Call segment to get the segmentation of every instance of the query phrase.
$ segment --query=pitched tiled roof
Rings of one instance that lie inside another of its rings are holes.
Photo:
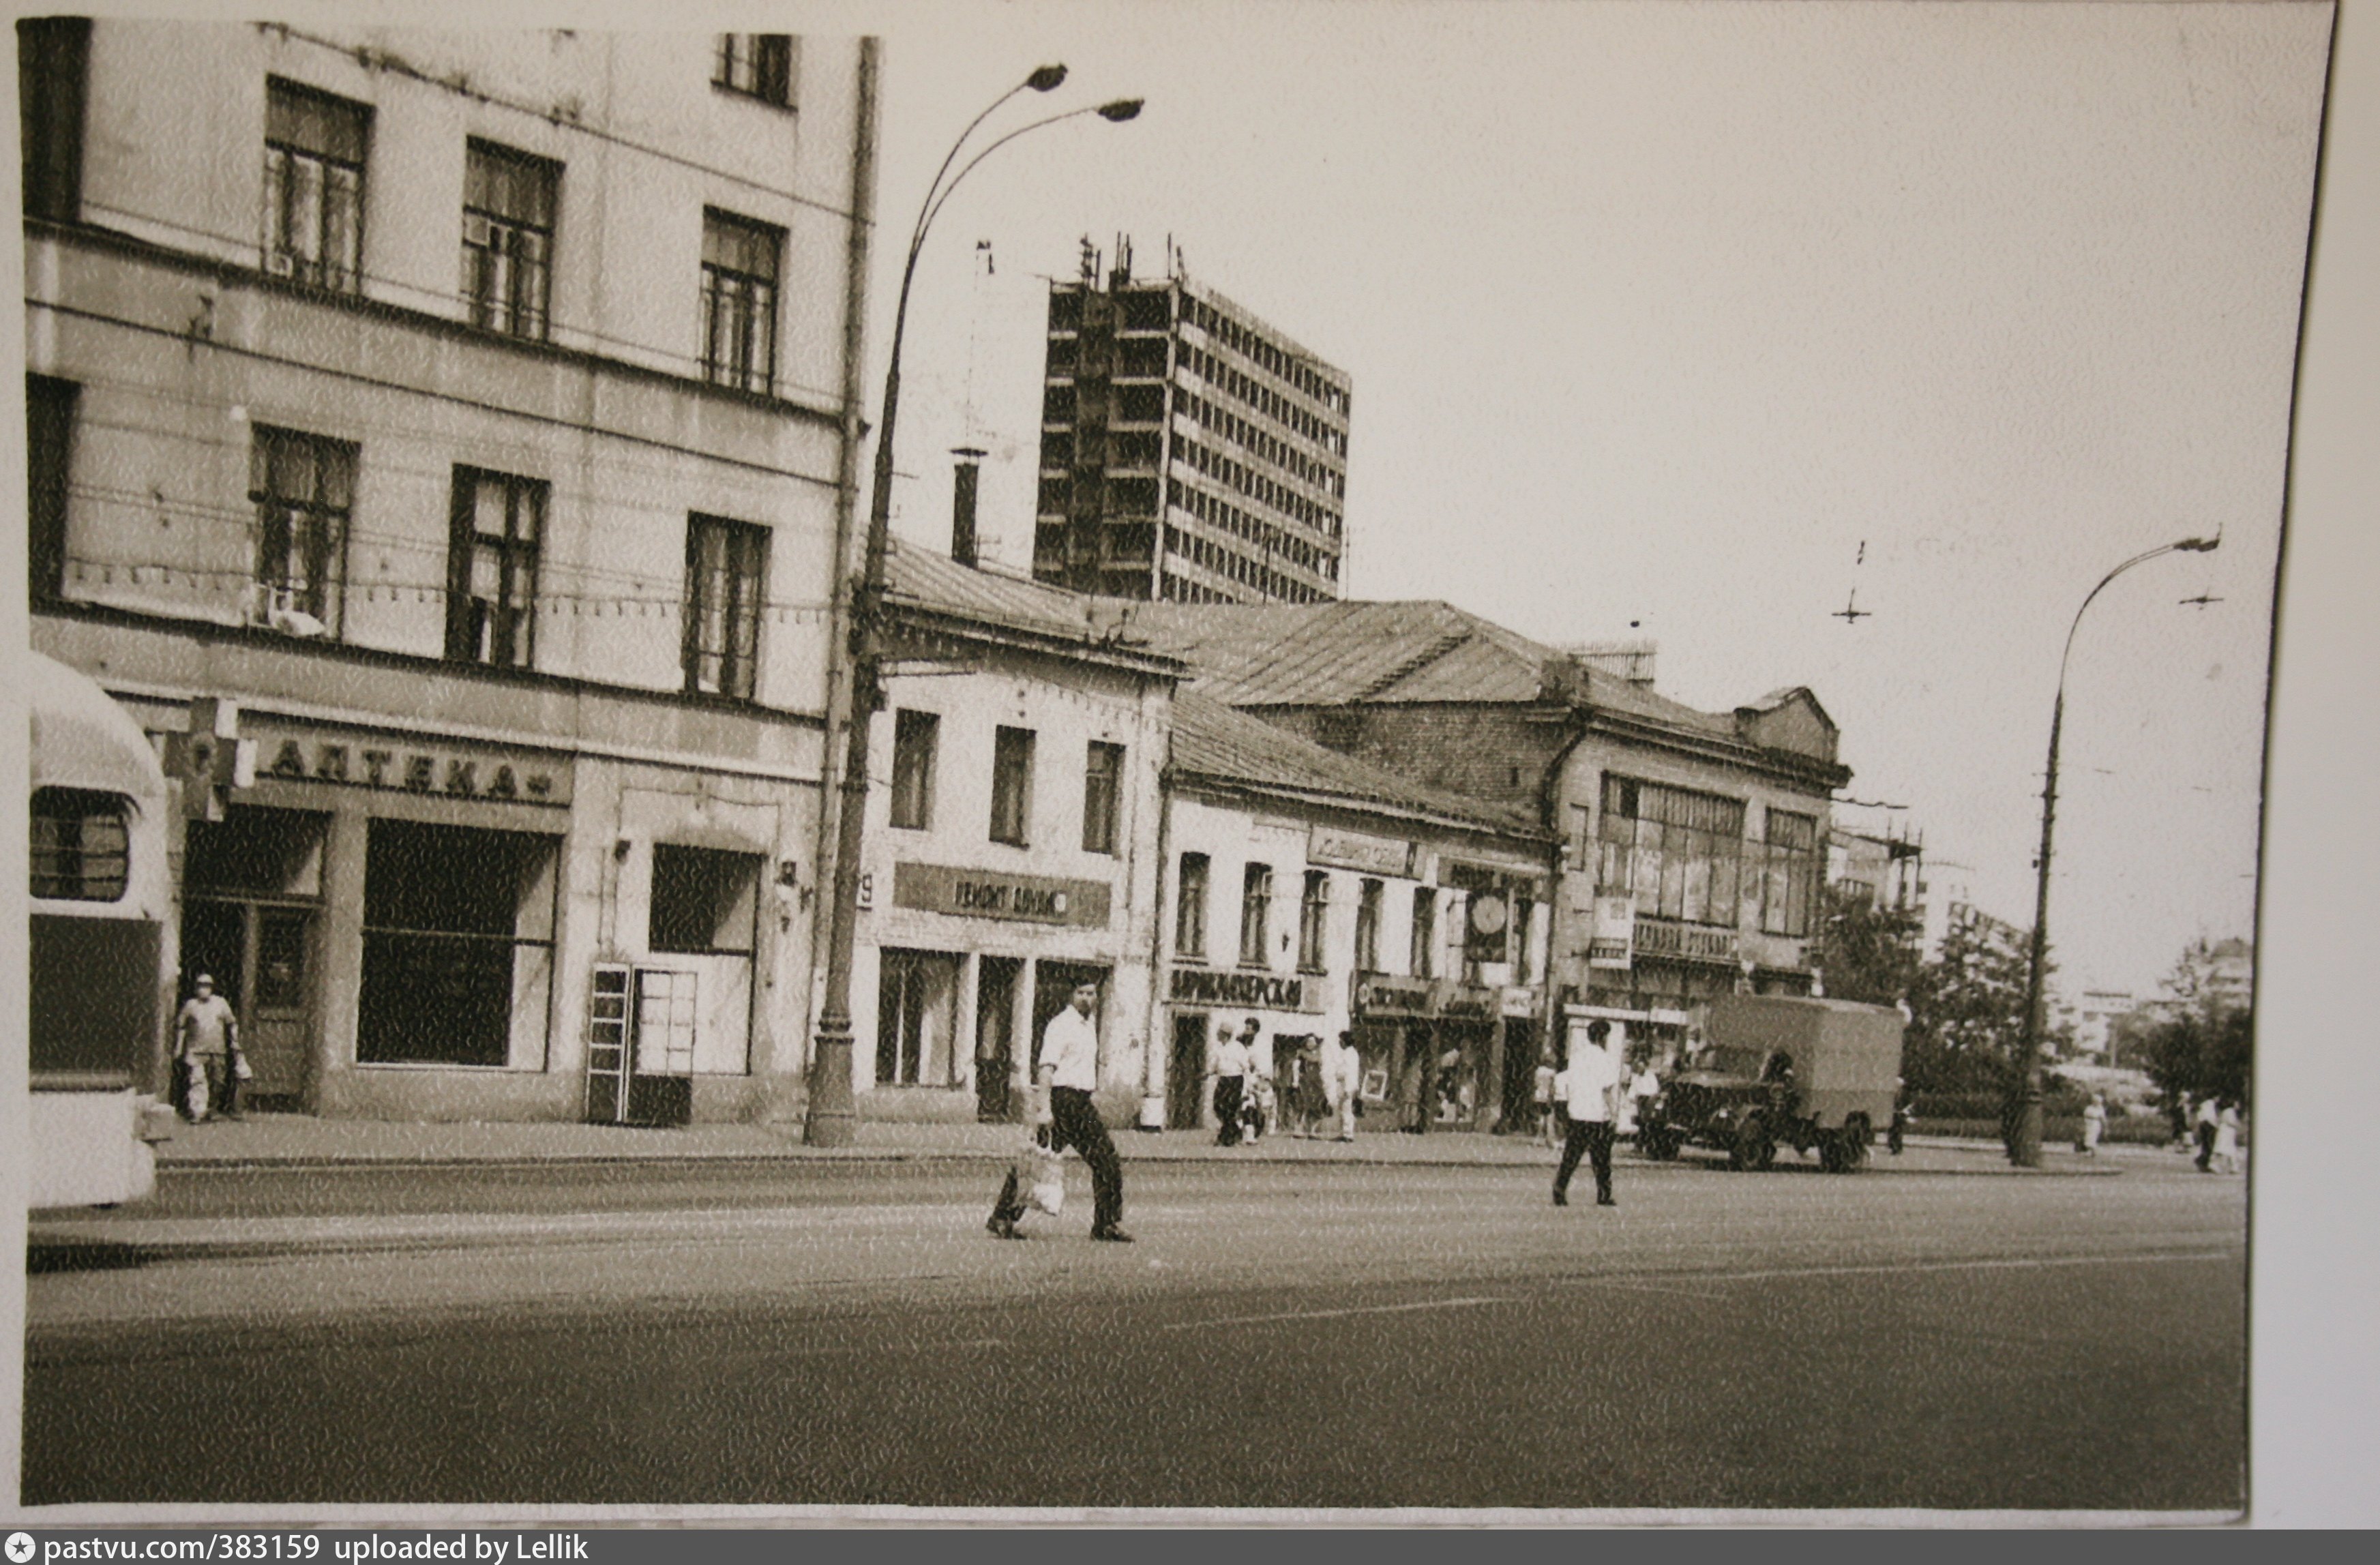
[[[1131,627],[1150,644],[1192,664],[1196,690],[1235,707],[1450,702],[1528,703],[1538,700],[1547,666],[1564,655],[1484,618],[1438,601],[1393,601],[1290,605],[1134,604]],[[1702,712],[1600,670],[1579,665],[1593,704],[1667,725],[1732,737],[1733,715]]]
[[[1124,625],[1124,604],[955,563],[947,556],[895,539],[887,540],[886,602],[892,610],[911,609],[928,616],[958,621],[993,632],[1006,632],[1021,641],[1076,656],[1162,674],[1180,674],[1183,666],[1174,655],[1151,646]]]
[[[1293,794],[1321,802],[1339,802],[1351,808],[1381,808],[1405,815],[1421,815],[1451,824],[1543,839],[1543,832],[1527,810],[1495,807],[1417,785],[1360,760],[1332,751],[1200,695],[1184,691],[1174,699],[1172,761],[1176,772]]]

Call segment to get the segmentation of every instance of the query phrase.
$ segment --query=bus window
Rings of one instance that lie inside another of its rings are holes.
[[[118,795],[79,789],[46,787],[35,790],[31,799],[30,894],[36,900],[114,903],[122,900],[128,889],[129,860],[127,803]]]

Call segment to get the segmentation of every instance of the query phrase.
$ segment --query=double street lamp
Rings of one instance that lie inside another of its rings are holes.
[[[2047,753],[2037,875],[2035,915],[2031,934],[2023,1026],[2017,1064],[2022,1099],[2008,1149],[2012,1164],[2029,1168],[2040,1165],[2043,1137],[2042,1030],[2048,899],[2066,673],[2076,632],[2091,602],[2118,576],[2147,561],[2173,552],[2207,552],[2217,549],[2220,538],[2190,538],[2148,550],[2121,563],[2107,574],[2083,600],[2071,622],[2061,660]]]
[[[831,1146],[848,1146],[855,1138],[850,992],[864,831],[872,717],[880,703],[880,665],[885,652],[881,621],[893,456],[906,309],[917,261],[931,223],[958,185],[992,152],[1026,133],[1090,115],[1114,124],[1135,118],[1144,101],[1129,98],[1047,116],[1009,131],[981,148],[953,176],[951,169],[975,132],[991,114],[1023,91],[1050,92],[1067,78],[1064,65],[1041,66],[978,114],[950,149],[929,188],[909,241],[896,309],[875,452],[872,491],[862,570],[852,587],[849,624],[851,667],[847,753],[841,784],[834,875],[832,892],[827,980],[813,1050],[804,1131],[806,1144]]]

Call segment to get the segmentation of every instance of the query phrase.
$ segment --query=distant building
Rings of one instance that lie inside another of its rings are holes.
[[[1050,297],[1040,479],[1033,570],[1037,580],[1083,592],[1152,601],[1311,603],[1341,596],[1350,378],[1221,295],[1176,274],[1152,282],[1133,281],[1128,245],[1101,288],[1097,257],[1087,252],[1081,280],[1053,285]]]
[[[1922,841],[1915,836],[1888,828],[1881,833],[1837,827],[1830,833],[1828,843],[1828,885],[1880,911],[1909,914],[1924,917],[1927,888]]]
[[[2076,1010],[2073,1046],[2077,1053],[2101,1058],[2114,1062],[2120,1020],[2135,1011],[2140,1001],[2130,991],[2084,990]]]

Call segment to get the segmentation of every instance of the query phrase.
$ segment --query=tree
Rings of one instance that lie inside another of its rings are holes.
[[[1970,910],[1962,916],[1953,916],[1937,955],[1917,968],[1907,997],[1912,1018],[1905,1044],[1903,1074],[1912,1091],[2008,1094],[2017,1086],[2016,1063],[2022,1038],[2030,951],[2030,931]],[[2053,1052],[2070,1040],[2070,1022],[2060,1020],[2045,1025],[2044,1052]],[[2045,960],[2044,987],[2055,966]]]
[[[1892,1006],[1908,1001],[1922,964],[1923,919],[1915,913],[1881,907],[1870,893],[1840,886],[1828,887],[1820,958],[1826,992],[1829,997]]]
[[[2215,978],[2212,950],[2202,940],[2187,950],[2164,985],[2167,998],[2155,1007],[2160,1018],[2147,1029],[2143,1052],[2149,1075],[2169,1102],[2218,1096],[2244,1105],[2252,1075],[2253,1033],[2252,1013]]]

